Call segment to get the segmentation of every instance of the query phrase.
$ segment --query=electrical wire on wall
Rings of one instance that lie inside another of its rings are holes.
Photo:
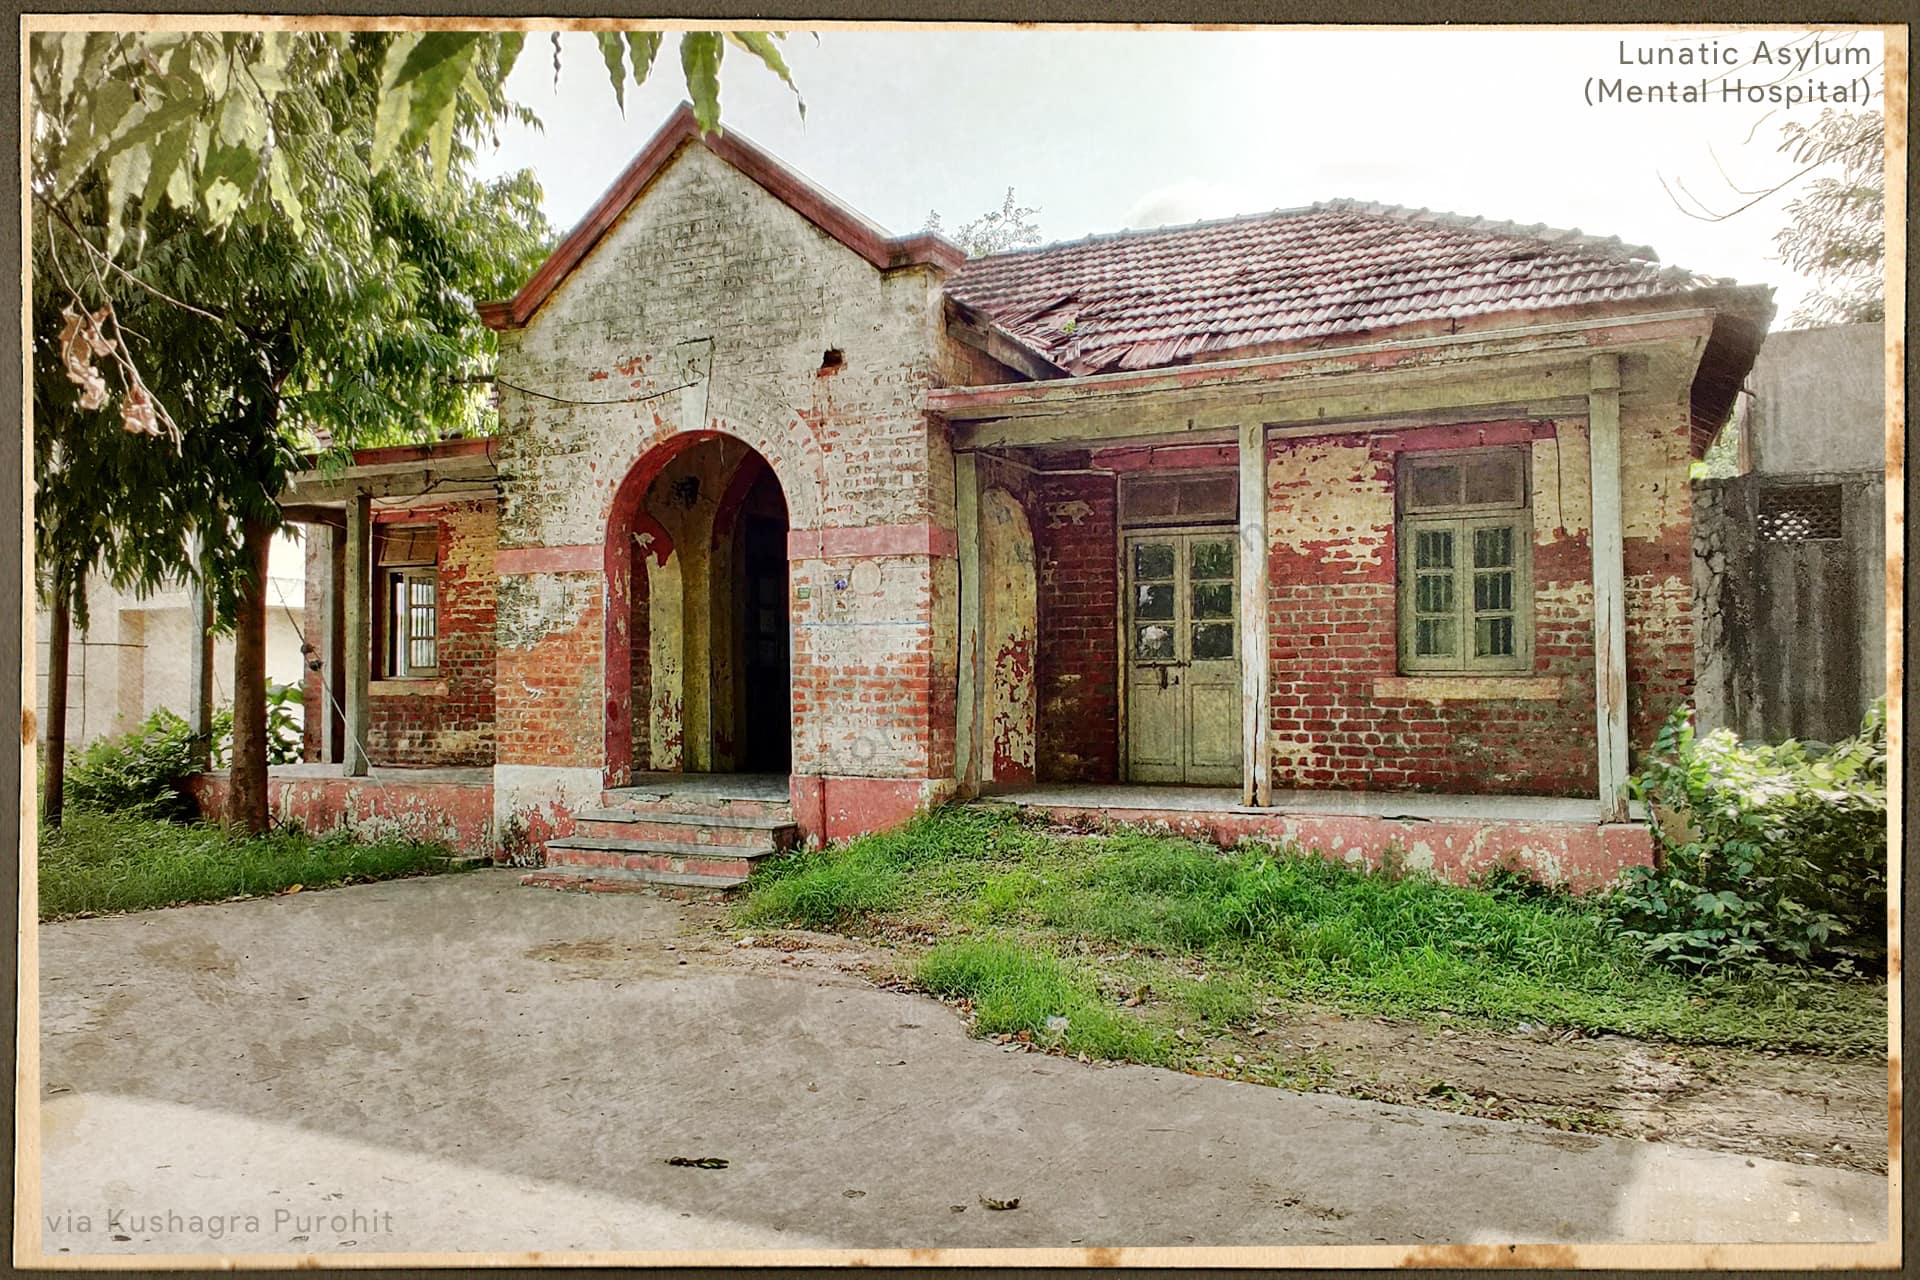
[[[709,336],[682,340],[674,344],[675,348],[704,343],[707,347],[705,368],[696,374],[694,365],[689,365],[685,372],[696,375],[681,383],[641,395],[606,398],[578,398],[559,395],[520,385],[495,376],[485,380],[502,387],[549,402],[572,406],[609,406],[646,403],[693,386],[705,384],[710,404],[711,377],[715,346],[714,339]],[[702,424],[707,416],[703,412]]]

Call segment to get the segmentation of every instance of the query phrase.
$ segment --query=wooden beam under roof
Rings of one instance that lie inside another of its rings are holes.
[[[947,332],[956,340],[986,355],[998,363],[1036,381],[1056,380],[1067,376],[1065,369],[974,308],[948,299]]]

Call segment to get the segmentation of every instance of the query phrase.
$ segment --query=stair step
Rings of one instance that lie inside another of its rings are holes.
[[[522,875],[520,882],[523,886],[594,891],[635,892],[664,887],[702,890],[722,894],[745,883],[744,877],[715,876],[647,870],[594,869],[573,871],[542,870]]]
[[[705,814],[668,811],[650,811],[617,806],[580,811],[576,816],[578,820],[614,823],[656,823],[660,824],[777,831],[796,826],[791,814],[733,814],[727,813]]]
[[[713,860],[734,860],[750,862],[769,857],[784,850],[766,848],[692,843],[688,842],[591,836],[577,834],[550,841],[546,846],[549,852],[558,849],[572,849],[629,854],[657,854]]]
[[[577,823],[573,834],[566,839],[614,840],[663,846],[690,846],[719,853],[766,853],[784,851],[796,842],[792,835],[778,830],[693,828],[666,824],[636,823],[611,823],[594,820],[584,820]]]

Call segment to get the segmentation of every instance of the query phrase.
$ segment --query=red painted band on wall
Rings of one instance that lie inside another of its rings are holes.
[[[788,538],[788,559],[884,556],[927,556],[951,558],[958,554],[957,532],[926,522],[909,524],[838,527],[790,531]]]
[[[603,569],[604,550],[601,543],[566,546],[503,548],[495,553],[495,569],[501,575],[598,571]]]

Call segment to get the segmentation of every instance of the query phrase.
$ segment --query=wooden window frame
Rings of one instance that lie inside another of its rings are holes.
[[[432,529],[436,560],[377,565],[373,578],[374,600],[373,671],[378,679],[392,681],[430,681],[439,677],[439,597],[437,564],[438,526],[417,526]],[[432,635],[428,637],[432,643],[434,661],[432,665],[415,665],[411,660],[412,639],[409,635],[413,611],[412,584],[423,583],[431,590]],[[396,584],[402,584],[407,592],[407,603],[397,607],[394,600]],[[417,527],[394,524],[381,530],[388,535]],[[397,629],[400,634],[401,654],[397,663],[393,652]]]
[[[1232,502],[1221,507],[1197,511],[1186,510],[1180,499],[1181,486],[1186,486],[1184,492],[1191,493],[1198,485],[1223,484],[1237,486],[1238,472],[1216,468],[1170,470],[1158,472],[1122,473],[1117,480],[1118,521],[1123,528],[1162,531],[1206,526],[1210,524],[1236,522],[1238,518],[1237,487]],[[1170,485],[1176,488],[1176,511],[1169,514],[1148,515],[1137,512],[1134,493],[1138,486],[1149,483]]]
[[[1531,556],[1533,536],[1530,445],[1404,452],[1396,470],[1397,644],[1400,673],[1411,675],[1524,675],[1533,671],[1534,609]],[[1472,538],[1475,530],[1504,527],[1513,529],[1513,584],[1514,654],[1479,657],[1472,655],[1474,631]],[[1416,600],[1414,550],[1417,533],[1435,529],[1452,530],[1455,542],[1453,609],[1459,653],[1447,656],[1421,656],[1414,653]],[[1438,503],[1412,510],[1412,473],[1426,463],[1504,454],[1513,456],[1520,483],[1519,503]]]

